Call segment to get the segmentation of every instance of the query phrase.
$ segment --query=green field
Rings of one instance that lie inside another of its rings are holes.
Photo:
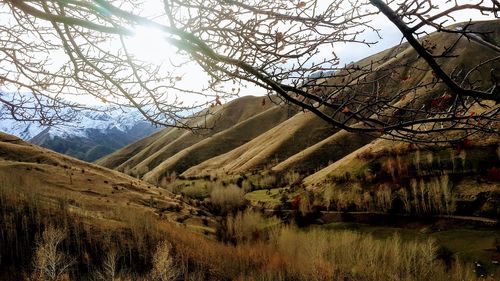
[[[263,203],[270,207],[273,206],[281,204],[280,200],[281,196],[280,192],[281,190],[285,190],[285,188],[275,188],[273,189],[266,189],[258,190],[248,193],[245,195],[245,199],[246,199],[251,202],[252,205]]]

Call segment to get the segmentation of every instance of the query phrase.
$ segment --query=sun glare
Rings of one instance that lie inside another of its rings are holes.
[[[134,30],[134,35],[128,38],[126,42],[128,50],[139,59],[148,62],[156,63],[164,61],[168,59],[173,59],[177,54],[176,48],[170,45],[165,39],[165,35],[159,30],[155,28],[144,26],[137,26]]]

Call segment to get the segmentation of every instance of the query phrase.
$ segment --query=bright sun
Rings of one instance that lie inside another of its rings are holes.
[[[126,41],[128,50],[140,60],[152,63],[160,63],[168,59],[173,59],[177,54],[176,48],[170,45],[165,39],[165,35],[159,30],[155,28],[144,26],[137,26],[134,30],[135,35],[127,38]]]
[[[126,38],[127,50],[139,60],[149,63],[156,64],[162,64],[162,68],[167,71],[176,76],[183,76],[182,80],[176,82],[176,86],[180,88],[196,91],[203,91],[209,83],[209,76],[204,74],[202,69],[187,56],[179,53],[177,48],[169,43],[164,34],[161,30],[148,26],[138,26],[134,28],[134,35]],[[264,95],[266,91],[251,84],[241,88],[240,95]],[[185,104],[198,102],[203,103],[207,97],[202,98],[198,95],[190,95],[186,93],[178,93],[177,97],[181,99]],[[193,73],[196,73],[196,79],[190,79]]]

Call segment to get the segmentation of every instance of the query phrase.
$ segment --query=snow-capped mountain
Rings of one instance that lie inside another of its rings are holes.
[[[79,111],[74,121],[60,125],[47,127],[34,122],[21,122],[4,118],[0,119],[0,131],[15,135],[23,139],[44,147],[88,161],[93,161],[122,147],[130,143],[147,136],[159,129],[144,120],[137,111],[126,112],[117,109],[105,112],[87,111]]]
[[[15,135],[25,140],[29,140],[44,130],[45,128],[41,126],[36,123],[28,122],[20,122],[10,119],[5,120],[0,120],[0,131]]]

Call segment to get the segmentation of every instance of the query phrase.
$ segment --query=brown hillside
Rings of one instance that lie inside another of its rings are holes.
[[[183,176],[198,176],[213,173],[238,173],[265,166],[274,166],[273,171],[280,172],[291,170],[296,170],[302,173],[309,173],[336,161],[373,140],[373,136],[362,136],[341,131],[334,135],[329,136],[336,131],[332,128],[329,134],[315,133],[316,130],[320,131],[327,128],[322,127],[322,121],[315,121],[305,118],[303,123],[297,120],[304,117],[300,114],[243,146],[223,155],[206,161],[186,171]],[[411,77],[405,82],[405,86],[427,83],[433,79],[431,71],[418,71],[413,73],[408,69],[429,69],[426,63],[421,60],[414,60],[417,56],[415,51],[407,43],[384,51],[355,63],[361,66],[373,64],[376,71],[372,74],[367,75],[366,79],[370,80],[372,76],[382,75],[378,70],[397,68],[402,76],[407,75]],[[461,55],[456,58],[448,60],[445,69],[450,72],[454,69],[463,65],[470,66],[479,61],[484,61],[495,55],[493,50],[477,42],[461,39],[454,49],[454,53]],[[442,84],[430,89],[421,88],[402,99],[395,99],[391,102],[396,106],[402,106],[410,100],[412,95],[418,95],[420,98],[410,106],[417,108],[421,107],[430,100],[442,94],[446,90]],[[391,81],[381,87],[385,93],[397,93],[402,82]],[[433,34],[428,39],[434,42],[443,43],[451,40],[457,35],[439,34]],[[335,83],[334,79],[325,79],[322,83],[326,85]],[[486,70],[482,69],[478,75],[487,75]],[[389,116],[396,113],[386,112]]]
[[[500,138],[496,137],[488,138],[472,138],[468,140],[466,145],[460,144],[449,144],[418,146],[380,139],[362,147],[323,169],[305,178],[303,182],[308,189],[348,201],[353,200],[344,204],[355,204],[360,211],[369,206],[372,198],[385,194],[389,194],[387,203],[393,207],[398,204],[395,200],[403,199],[411,194],[412,199],[406,203],[413,204],[426,197],[427,208],[437,202],[441,203],[445,199],[451,210],[433,210],[433,212],[454,212],[461,214],[496,217],[500,214],[499,204],[500,196],[499,171],[500,163]]]
[[[16,193],[24,193],[41,198],[49,204],[63,204],[69,206],[72,212],[92,223],[119,224],[124,219],[123,214],[117,214],[116,210],[126,209],[137,214],[144,213],[150,213],[171,221],[175,221],[179,218],[188,216],[193,220],[199,220],[198,210],[176,199],[167,191],[131,177],[122,173],[105,168],[56,153],[28,143],[10,135],[0,133],[0,178],[3,188],[7,188]],[[190,219],[186,219],[185,223],[190,225]]]
[[[280,172],[290,170],[295,170],[302,173],[309,173],[333,163],[338,160],[375,139],[374,136],[354,134],[342,130],[326,139],[300,152],[272,168],[273,171]],[[415,51],[407,44],[403,44],[400,46],[394,47],[357,62],[356,65],[363,66],[372,64],[374,62],[375,73],[370,76],[378,76],[377,70],[386,68],[397,67],[401,65],[423,69],[429,69],[425,62],[412,60],[417,56]],[[455,47],[455,52],[462,54],[457,58],[452,60],[444,67],[449,71],[461,65],[471,65],[476,62],[470,60],[473,56],[481,62],[494,55],[494,52],[487,47],[474,42],[470,42],[464,39]],[[417,108],[421,107],[425,101],[442,94],[445,89],[443,85],[439,85],[429,90],[422,88],[411,94],[423,97],[418,103],[412,105]],[[421,84],[427,83],[433,79],[430,70],[427,73],[417,72],[418,75],[411,75],[409,81],[405,81],[405,86]],[[385,92],[390,93],[397,93],[401,84],[389,84],[383,86]],[[434,34],[429,37],[433,41],[437,41],[450,40],[450,36],[442,34]],[[408,101],[404,100],[394,100],[393,105],[401,107]],[[327,79],[324,83],[327,84],[336,82]]]
[[[278,106],[266,98],[266,105],[262,105],[262,97],[245,96],[230,102],[222,106],[214,107],[208,115],[203,114],[191,122],[211,129],[193,132],[175,128],[163,130],[153,138],[147,138],[153,141],[127,160],[115,168],[120,171],[136,176],[141,176],[153,169],[163,161],[181,150],[209,137],[272,107]],[[112,154],[109,158],[123,158],[122,153],[141,145],[138,142]],[[112,161],[104,159],[96,162],[98,163]]]
[[[303,150],[274,166],[272,170],[276,172],[296,171],[302,174],[310,174],[315,172],[315,170],[332,163],[340,159],[355,150],[371,142],[374,138],[366,135],[362,135],[348,132],[344,130],[342,130],[329,137]]]
[[[173,172],[180,174],[189,168],[206,160],[227,152],[244,144],[281,123],[295,114],[297,110],[289,106],[275,106],[226,130],[216,134],[182,150],[174,155],[168,158],[145,175],[143,179],[149,182],[156,183],[160,182],[161,178]]]
[[[146,148],[149,145],[166,133],[165,130],[161,130],[145,138],[133,143],[126,146],[106,156],[95,161],[95,164],[112,169],[117,167],[135,155],[136,155]],[[173,129],[171,129],[165,129],[169,131]]]
[[[132,156],[116,168],[133,175],[143,176],[151,182],[158,183],[163,176],[173,172],[188,177],[198,177],[213,174],[239,173],[262,168],[271,169],[275,172],[297,171],[304,175],[310,174],[339,160],[369,143],[378,136],[364,136],[337,130],[310,113],[299,113],[284,122],[284,110],[268,103],[262,108],[261,98],[244,97],[227,104],[215,114],[219,117],[214,130],[204,134],[197,134],[175,129],[171,129],[130,146],[99,162],[120,162],[125,158]],[[434,78],[429,68],[408,44],[402,44],[354,63],[360,66],[371,65],[375,72],[359,78],[370,80],[378,76],[388,76],[382,71],[397,69],[396,73],[402,77],[409,77],[404,80],[390,79],[381,83],[381,91],[389,95],[398,92],[403,84],[405,89],[413,85],[429,83]],[[480,61],[484,61],[497,55],[492,48],[475,40],[469,40],[462,38],[452,51],[458,57],[447,59],[444,67],[447,72],[451,72],[455,69],[468,68]],[[404,98],[391,100],[391,105],[418,108],[426,105],[433,99],[442,95],[447,90],[439,83],[436,87],[424,88],[409,92]],[[442,45],[453,42],[457,34],[430,34],[427,39]],[[489,30],[498,25],[498,21],[475,23],[472,28],[481,31]],[[480,35],[483,40],[492,44],[498,44],[498,31]],[[488,75],[490,69],[482,68],[470,75],[472,80]],[[325,85],[336,84],[334,79],[325,79],[320,82]],[[386,116],[394,116],[398,112],[386,112]],[[490,83],[483,79],[481,83]],[[265,122],[268,117],[271,122]],[[418,99],[413,100],[416,95]]]
[[[247,143],[229,152],[208,160],[196,166],[192,167],[182,174],[184,176],[194,176],[207,175],[213,173],[219,174],[226,173],[237,173],[264,167],[278,163],[297,153],[334,133],[335,129],[312,113],[308,112],[304,113],[303,112],[296,115]]]

